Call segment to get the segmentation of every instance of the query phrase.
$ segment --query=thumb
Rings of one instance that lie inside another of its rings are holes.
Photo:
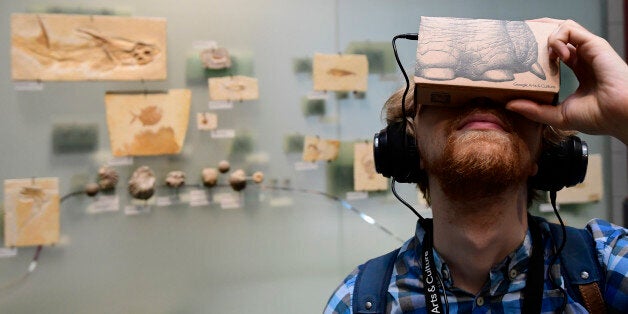
[[[530,100],[524,99],[517,99],[511,101],[506,104],[506,109],[507,109],[522,115],[531,120],[556,127],[561,128],[564,120],[559,106],[554,106],[547,104],[540,104]]]

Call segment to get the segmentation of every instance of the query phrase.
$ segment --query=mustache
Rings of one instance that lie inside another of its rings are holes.
[[[452,119],[447,126],[447,128],[450,134],[460,128],[464,120],[471,115],[478,114],[489,114],[493,115],[503,123],[504,129],[506,132],[511,133],[514,129],[513,122],[511,116],[512,113],[506,110],[504,105],[486,98],[476,98],[458,107],[453,107],[452,110],[459,110],[456,118]]]

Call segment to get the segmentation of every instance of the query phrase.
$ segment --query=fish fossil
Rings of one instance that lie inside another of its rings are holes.
[[[134,121],[139,120],[144,126],[148,126],[157,124],[162,118],[162,109],[157,106],[149,106],[142,109],[139,114],[130,113],[133,117],[130,123],[131,125]]]
[[[337,68],[330,68],[326,73],[331,76],[342,77],[353,75],[356,75],[356,73],[351,71],[346,70]]]
[[[157,56],[161,54],[161,49],[155,45],[143,42],[103,34],[95,30],[84,28],[77,28],[73,30],[79,35],[71,39],[73,43],[56,42],[52,40],[47,28],[41,17],[37,15],[37,20],[39,28],[39,34],[34,37],[26,37],[17,35],[12,37],[12,46],[25,52],[43,65],[49,66],[55,63],[75,67],[79,64],[89,64],[91,69],[106,71],[111,70],[119,66],[141,66],[149,64],[155,60]]]
[[[222,84],[225,89],[232,92],[240,92],[246,89],[246,85],[242,83],[235,81],[231,82],[225,83]]]

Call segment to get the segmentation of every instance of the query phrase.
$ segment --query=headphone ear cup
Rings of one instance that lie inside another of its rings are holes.
[[[374,160],[376,171],[386,177],[391,177],[396,181],[402,183],[417,183],[419,180],[420,167],[419,166],[419,154],[415,139],[406,132],[406,123],[402,122],[388,124],[386,128],[375,134],[373,143],[374,147]]]
[[[529,180],[534,189],[549,191],[558,191],[565,187],[570,187],[582,182],[586,174],[588,162],[588,145],[577,136],[570,136],[557,145],[546,142],[543,143],[544,147],[538,162],[538,171],[536,175]]]

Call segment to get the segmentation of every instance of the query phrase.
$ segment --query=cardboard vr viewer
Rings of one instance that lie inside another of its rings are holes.
[[[474,98],[487,97],[501,103],[514,99],[523,98],[543,103],[557,104],[560,85],[559,61],[550,59],[547,45],[548,37],[557,28],[555,24],[537,22],[433,17],[421,17],[418,40],[415,75],[415,100],[418,104],[449,106],[463,104]]]

